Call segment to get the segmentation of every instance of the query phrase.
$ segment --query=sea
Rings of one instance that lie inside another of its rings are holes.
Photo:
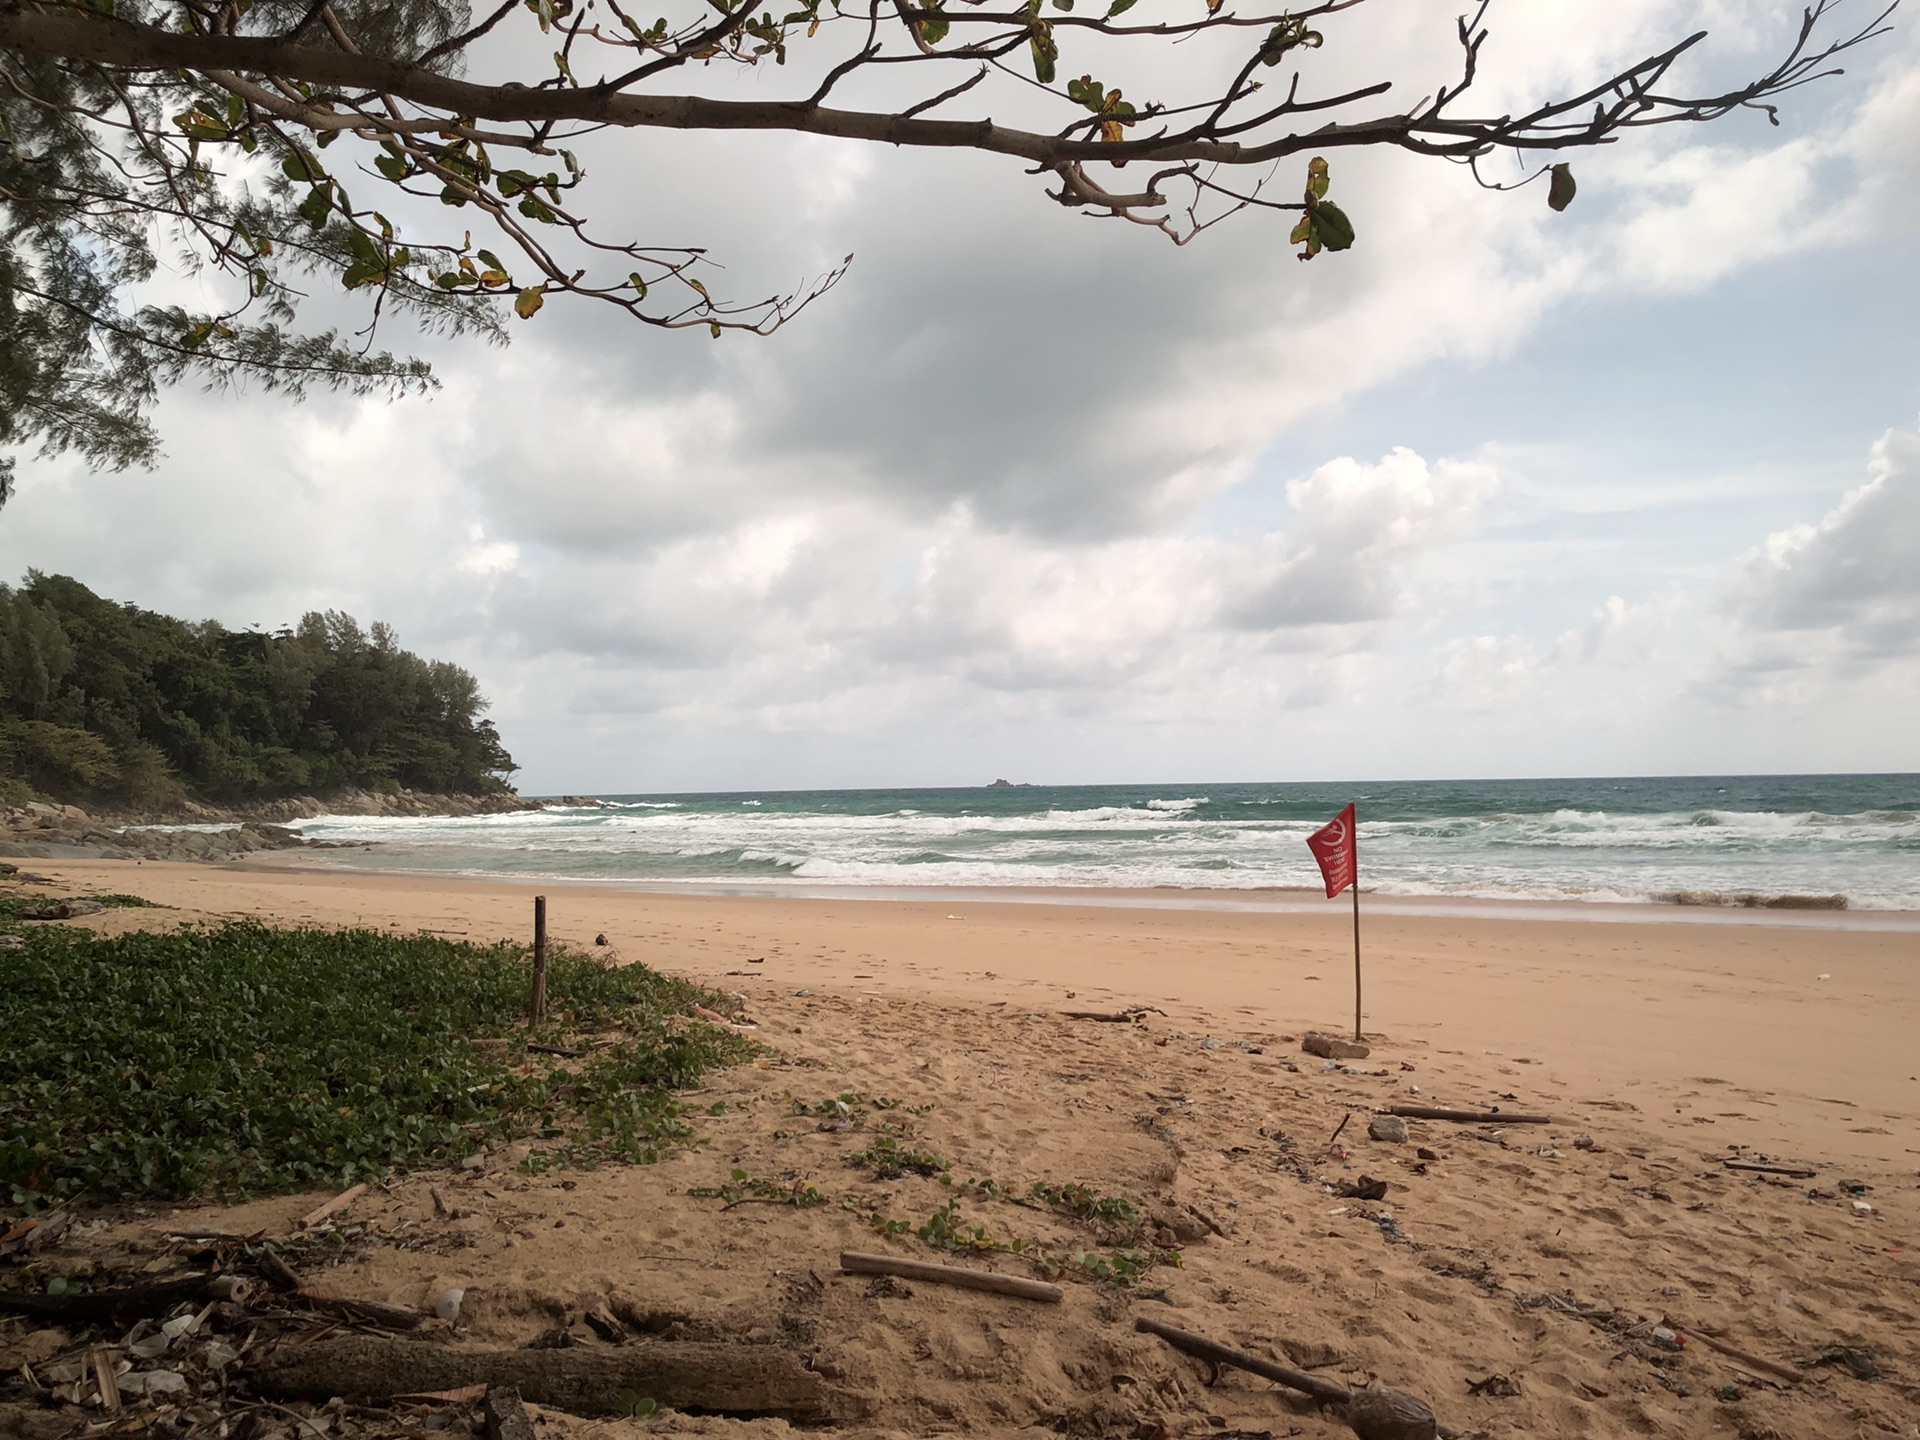
[[[590,804],[553,800],[537,810],[467,818],[319,817],[296,824],[308,838],[340,843],[326,863],[356,868],[602,882],[697,891],[891,894],[972,886],[1005,891],[1146,891],[1222,902],[1313,890],[1320,882],[1304,838],[1350,802],[1356,803],[1362,891],[1391,896],[1782,908],[1920,911],[1920,774],[1047,786],[1043,785],[596,796]]]

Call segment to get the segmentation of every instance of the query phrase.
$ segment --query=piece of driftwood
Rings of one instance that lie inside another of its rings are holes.
[[[91,1351],[88,1357],[97,1389],[101,1409],[108,1414],[117,1414],[122,1408],[122,1399],[115,1371],[115,1352],[102,1346]]]
[[[302,1289],[293,1293],[289,1298],[316,1310],[348,1320],[375,1324],[389,1329],[412,1330],[421,1325],[428,1317],[422,1312],[381,1302],[345,1297],[321,1296]]]
[[[1769,1360],[1738,1348],[1702,1330],[1683,1325],[1667,1316],[1668,1327],[1697,1340],[1704,1345],[1752,1370],[1791,1383],[1802,1383],[1807,1377],[1803,1372],[1790,1365]]]
[[[1396,1105],[1388,1107],[1387,1113],[1399,1117],[1465,1123],[1524,1124],[1552,1124],[1552,1117],[1544,1114],[1527,1114],[1434,1107]]]
[[[1116,1011],[1071,1010],[1058,1012],[1065,1018],[1105,1023],[1136,1023],[1148,1013],[1164,1015],[1165,1012],[1151,1006],[1132,1006]]]
[[[229,1278],[209,1271],[175,1279],[115,1289],[54,1295],[15,1293],[0,1293],[0,1310],[68,1324],[79,1324],[141,1318],[162,1314],[183,1302],[196,1302],[219,1297],[213,1293],[218,1283]]]
[[[1796,1178],[1814,1178],[1818,1172],[1815,1168],[1770,1164],[1729,1159],[1722,1162],[1726,1169],[1738,1171],[1778,1175]]]
[[[250,1256],[257,1271],[275,1289],[286,1291],[299,1291],[302,1283],[298,1275],[275,1250],[269,1247],[263,1247]]]
[[[496,1385],[487,1389],[482,1402],[482,1415],[486,1440],[534,1440],[534,1432],[519,1391],[513,1387]]]
[[[252,1373],[259,1392],[272,1399],[324,1401],[337,1395],[354,1402],[380,1402],[402,1394],[480,1384],[514,1387],[525,1400],[583,1416],[620,1414],[622,1390],[673,1408],[747,1417],[768,1416],[806,1424],[831,1423],[856,1416],[858,1406],[833,1390],[793,1352],[775,1345],[738,1345],[684,1342],[642,1342],[611,1349],[583,1346],[560,1350],[455,1351],[424,1342],[381,1336],[343,1336],[281,1350],[258,1365]]]
[[[1060,1287],[1049,1283],[1001,1274],[859,1252],[845,1252],[840,1257],[840,1266],[845,1272],[892,1276],[979,1290],[1049,1303],[1060,1303],[1064,1293]]]
[[[298,1224],[301,1229],[314,1228],[348,1206],[368,1189],[366,1183],[360,1183],[335,1196],[299,1220]]]
[[[528,1042],[525,1047],[528,1052],[567,1058],[577,1058],[585,1053],[583,1049]]]
[[[1344,1407],[1348,1426],[1363,1440],[1435,1440],[1443,1434],[1430,1407],[1416,1397],[1392,1390],[1350,1390],[1332,1382],[1220,1344],[1196,1334],[1143,1317],[1136,1319],[1135,1330],[1156,1336],[1179,1350],[1211,1364],[1242,1369],[1309,1395],[1320,1402]]]
[[[1311,1031],[1302,1036],[1301,1045],[1302,1051],[1333,1060],[1370,1058],[1370,1047],[1362,1041],[1356,1040],[1351,1041],[1317,1032]]]

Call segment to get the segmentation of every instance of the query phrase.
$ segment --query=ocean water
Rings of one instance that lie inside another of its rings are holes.
[[[1362,889],[1392,895],[1633,902],[1740,903],[1843,895],[1848,908],[1920,910],[1920,775],[1852,775],[1282,784],[1135,785],[606,796],[602,807],[552,805],[535,812],[457,819],[321,817],[297,825],[311,839],[375,844],[333,853],[331,863],[368,868],[714,887],[1104,887],[1242,891],[1316,887],[1319,879],[1303,839],[1350,800],[1358,803]]]

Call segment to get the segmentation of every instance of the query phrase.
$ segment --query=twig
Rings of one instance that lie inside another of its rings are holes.
[[[1544,1114],[1532,1114],[1506,1113],[1495,1110],[1481,1111],[1459,1109],[1397,1105],[1388,1107],[1387,1113],[1400,1117],[1466,1123],[1517,1124],[1553,1124],[1552,1117]]]

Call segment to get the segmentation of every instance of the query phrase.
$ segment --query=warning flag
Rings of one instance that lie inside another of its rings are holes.
[[[1307,842],[1319,865],[1325,882],[1327,897],[1332,898],[1357,882],[1356,819],[1356,805],[1350,802],[1334,820],[1308,837]]]

